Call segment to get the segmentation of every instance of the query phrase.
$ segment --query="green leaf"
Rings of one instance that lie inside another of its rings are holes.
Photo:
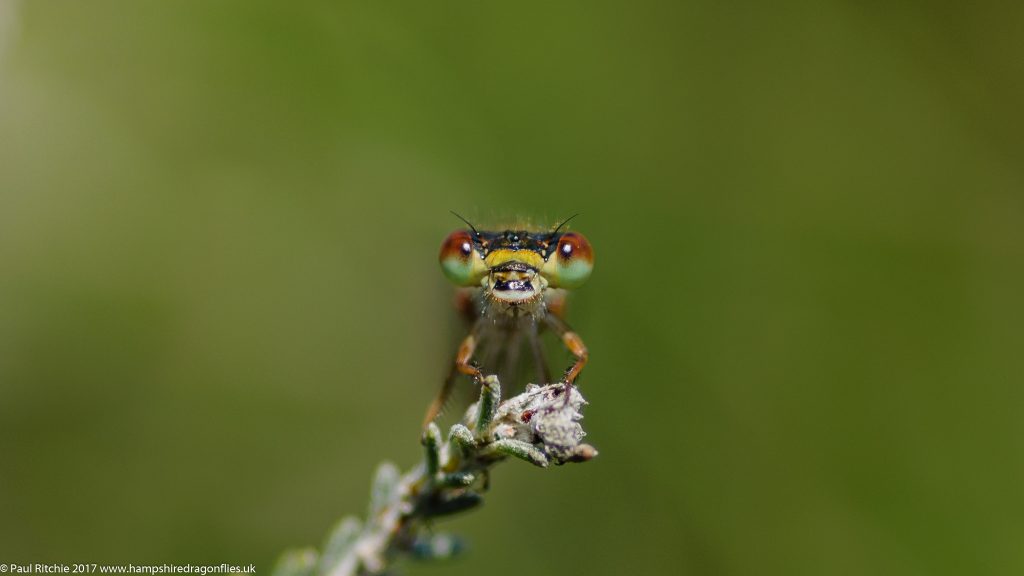
[[[345,557],[349,555],[361,532],[361,523],[357,518],[349,516],[338,522],[330,533],[324,545],[323,552],[316,572],[322,576],[330,574]]]
[[[424,439],[426,470],[427,477],[431,483],[435,480],[438,473],[440,462],[440,452],[441,434],[439,429],[435,423],[431,422],[426,430]]]
[[[449,444],[458,449],[460,458],[464,458],[473,452],[476,448],[476,442],[471,431],[465,426],[461,424],[456,424],[451,427],[449,435]]]
[[[432,517],[445,516],[454,514],[474,508],[482,503],[482,498],[479,494],[472,492],[466,492],[455,496],[442,498],[434,501],[427,504],[423,510],[424,517]]]
[[[487,448],[487,453],[495,453],[518,458],[540,467],[546,467],[548,464],[548,458],[541,450],[526,442],[513,439],[503,439],[491,443]]]
[[[491,423],[497,411],[501,396],[500,384],[496,376],[491,375],[486,377],[481,388],[475,432],[478,438],[482,438],[486,436]]]
[[[476,477],[473,473],[467,472],[454,472],[443,476],[442,477],[439,484],[443,487],[449,487],[460,488],[470,486],[475,481]]]
[[[312,548],[304,548],[285,551],[279,558],[272,572],[272,576],[312,576],[315,567],[317,562],[317,552]]]
[[[414,558],[419,559],[429,559],[431,560],[452,558],[460,553],[465,549],[465,545],[462,539],[450,534],[442,534],[425,535],[418,537],[413,543],[410,551]]]
[[[373,522],[383,509],[396,498],[400,477],[400,471],[393,463],[385,461],[380,464],[376,470],[372,483],[368,522]]]

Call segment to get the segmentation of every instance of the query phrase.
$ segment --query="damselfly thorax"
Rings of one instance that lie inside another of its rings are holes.
[[[442,245],[439,258],[442,269],[449,280],[461,287],[457,300],[459,310],[470,326],[469,333],[461,342],[448,378],[426,415],[427,424],[436,418],[448,397],[459,374],[465,374],[479,385],[485,372],[499,374],[504,379],[518,367],[522,350],[528,350],[540,384],[551,381],[540,340],[541,331],[548,329],[555,333],[575,358],[561,380],[567,387],[573,384],[587,361],[588,353],[581,339],[565,322],[563,315],[567,290],[580,286],[588,279],[593,267],[593,252],[588,241],[580,233],[560,231],[568,220],[549,231],[509,230],[498,232],[481,232],[466,220],[469,230],[458,230],[450,234]]]

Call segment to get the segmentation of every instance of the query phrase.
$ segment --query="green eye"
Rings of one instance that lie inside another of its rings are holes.
[[[591,274],[593,267],[593,251],[589,243],[583,235],[573,232],[562,234],[555,250],[549,257],[543,268],[543,274],[548,280],[550,286],[557,288],[574,288],[584,284]]]
[[[460,286],[476,286],[487,273],[487,267],[474,249],[472,238],[467,231],[456,231],[449,235],[442,245],[439,256],[439,260],[443,273],[453,283]]]

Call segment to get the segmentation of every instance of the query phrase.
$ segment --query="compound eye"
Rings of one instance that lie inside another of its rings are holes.
[[[475,249],[472,236],[468,231],[460,230],[452,233],[446,238],[441,247],[439,259],[442,270],[447,278],[453,283],[460,286],[473,286],[478,284],[487,271],[485,264]]]
[[[562,235],[555,250],[550,256],[545,264],[543,271],[551,286],[559,288],[575,288],[586,282],[593,270],[593,251],[590,244],[582,234],[570,232]]]

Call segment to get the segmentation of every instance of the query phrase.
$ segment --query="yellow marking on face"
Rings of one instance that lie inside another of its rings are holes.
[[[521,250],[499,249],[493,251],[486,256],[485,261],[486,266],[491,269],[509,262],[521,262],[539,271],[544,265],[544,258],[539,254],[531,250]]]

